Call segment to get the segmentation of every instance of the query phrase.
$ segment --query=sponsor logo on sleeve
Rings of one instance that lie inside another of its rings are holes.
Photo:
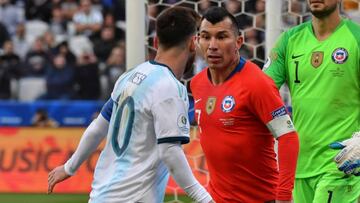
[[[263,70],[265,70],[271,65],[271,61],[272,62],[270,57],[267,57],[267,58],[263,67]]]
[[[276,118],[287,114],[287,112],[285,106],[281,107],[280,108],[275,110],[272,112],[271,111],[272,118]]]
[[[275,62],[278,57],[277,52],[273,50],[270,52],[270,54],[267,58],[263,67],[264,72],[270,65],[271,65],[274,60]]]
[[[286,121],[287,125],[287,126],[289,129],[293,129],[294,127],[293,123],[290,119]]]
[[[178,116],[177,123],[178,127],[182,132],[186,134],[189,133],[190,129],[189,130],[189,125],[187,117],[183,114],[181,114]]]

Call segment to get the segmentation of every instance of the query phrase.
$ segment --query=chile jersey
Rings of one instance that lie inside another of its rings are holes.
[[[273,50],[265,66],[265,71],[275,82],[279,88],[284,82],[288,84],[291,94],[294,124],[299,132],[300,150],[296,173],[296,178],[305,178],[315,176],[328,171],[338,171],[333,159],[339,151],[328,148],[329,143],[350,138],[353,132],[360,130],[360,25],[343,18],[334,32],[326,40],[318,41],[313,32],[311,21],[297,26],[282,34]]]
[[[208,67],[193,78],[191,82],[191,88],[195,103],[195,118],[199,126],[200,136],[200,142],[206,157],[210,175],[209,191],[216,202],[220,203],[225,202],[262,202],[275,200],[278,175],[276,156],[274,149],[274,137],[279,137],[294,130],[291,120],[279,95],[278,90],[272,80],[267,76],[254,64],[241,58],[240,63],[225,82],[219,85],[213,85],[209,78]]]

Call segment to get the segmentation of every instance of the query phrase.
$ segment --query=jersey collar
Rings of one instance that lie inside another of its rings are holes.
[[[235,68],[229,75],[226,79],[226,80],[230,79],[234,74],[235,76],[235,73],[240,72],[244,66],[246,62],[246,60],[242,57],[240,57],[240,61],[239,63]]]
[[[226,79],[225,81],[229,80],[232,77],[238,72],[240,72],[243,68],[246,62],[246,60],[242,57],[240,57],[240,61],[238,65],[235,68],[229,75]],[[211,82],[211,76],[209,70],[207,72],[208,78]]]
[[[158,65],[166,67],[173,75],[175,77],[176,79],[176,77],[171,68],[165,64],[157,62],[158,61],[153,60],[149,60],[149,64],[150,63],[154,65]]]
[[[322,41],[324,41],[328,39],[339,29],[345,24],[346,19],[342,18],[341,18],[340,22],[335,29],[331,34],[332,35],[328,36],[325,40]],[[318,40],[316,36],[315,35],[314,28],[313,30],[312,20],[308,22],[308,27],[313,36],[313,38],[314,36],[316,40]]]

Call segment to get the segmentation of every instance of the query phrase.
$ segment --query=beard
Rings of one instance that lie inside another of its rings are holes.
[[[313,13],[311,14],[317,18],[321,19],[326,17],[333,13],[336,9],[337,8],[337,4],[335,4],[322,10],[311,10],[310,8],[310,12]]]
[[[196,56],[195,52],[193,53],[191,53],[188,59],[185,67],[184,74],[185,75],[189,74],[190,72],[192,73],[194,65],[193,64],[195,60],[195,56]]]

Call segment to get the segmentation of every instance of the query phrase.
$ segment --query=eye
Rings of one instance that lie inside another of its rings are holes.
[[[222,40],[226,38],[226,35],[219,35],[217,38],[220,40]]]
[[[206,34],[201,34],[200,37],[202,39],[209,40],[210,38],[210,36]]]

